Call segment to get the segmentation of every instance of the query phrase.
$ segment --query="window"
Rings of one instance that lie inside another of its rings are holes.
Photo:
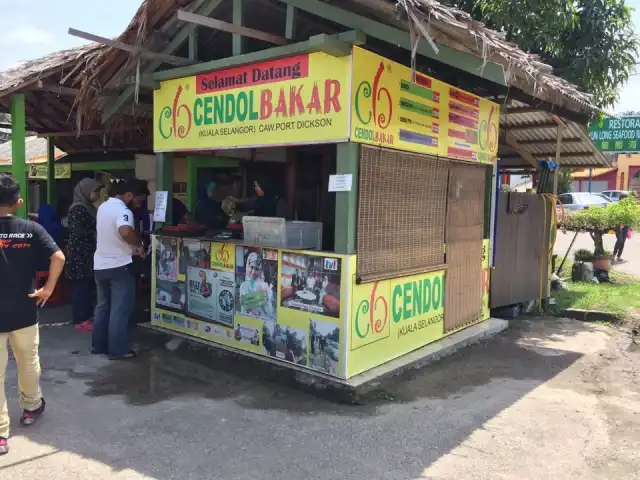
[[[567,194],[563,194],[558,197],[561,203],[567,205],[565,204],[570,204],[572,203],[572,199],[571,195]]]

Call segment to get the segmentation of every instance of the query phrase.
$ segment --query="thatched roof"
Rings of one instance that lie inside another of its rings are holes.
[[[486,27],[465,12],[441,4],[434,0],[334,0],[329,4],[403,30],[417,32],[426,31],[436,43],[478,56],[486,60],[503,66],[507,84],[530,96],[556,106],[588,116],[599,109],[593,105],[589,95],[579,91],[574,85],[554,75],[550,66],[542,63],[537,56],[522,51],[516,44],[507,42],[502,34]],[[205,0],[144,0],[131,22],[118,39],[124,43],[138,45],[152,51],[161,51],[184,25],[175,18],[178,9],[196,11]],[[93,112],[87,107],[95,104],[96,88],[113,88],[121,85],[125,77],[141,72],[152,62],[112,48],[107,48],[97,52],[90,64],[91,71],[78,99],[78,113],[91,119]],[[285,4],[277,0],[245,0],[245,12],[251,27],[279,35],[284,25]],[[336,32],[336,25],[300,11],[302,19],[297,25],[299,39],[308,38],[310,34]],[[230,35],[206,29],[200,29],[201,36],[206,35],[207,55],[213,50],[225,51],[222,56],[230,56]],[[222,1],[211,15],[225,21],[231,21],[231,1]],[[184,49],[175,55],[187,57]],[[132,105],[125,113],[135,111]]]
[[[68,77],[73,78],[75,74],[84,69],[92,58],[92,55],[106,48],[100,45],[94,44],[55,52],[42,57],[24,62],[12,68],[0,73],[0,97],[4,97],[12,92],[17,91],[40,80],[43,80],[55,74],[59,74],[64,78]]]

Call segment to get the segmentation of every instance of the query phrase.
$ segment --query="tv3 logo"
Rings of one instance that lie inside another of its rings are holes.
[[[325,258],[324,261],[324,269],[326,270],[337,271],[338,269],[338,259],[332,258]]]

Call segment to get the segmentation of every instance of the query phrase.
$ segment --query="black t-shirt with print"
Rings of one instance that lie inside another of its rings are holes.
[[[36,223],[11,216],[0,217],[0,333],[10,332],[31,326],[36,324],[38,320],[38,313],[35,301],[27,296],[34,291],[34,282],[36,271],[40,265],[48,265],[50,257],[59,250],[53,239],[42,226]]]

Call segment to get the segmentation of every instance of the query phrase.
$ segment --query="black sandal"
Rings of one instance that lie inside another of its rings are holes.
[[[134,359],[138,357],[138,354],[134,351],[133,350],[128,352],[128,353],[121,356],[108,356],[109,360],[125,360]]]

